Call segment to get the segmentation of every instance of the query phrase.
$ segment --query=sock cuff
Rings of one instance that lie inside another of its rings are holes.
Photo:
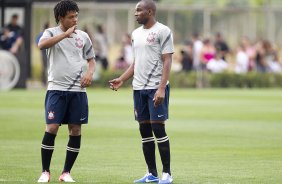
[[[76,139],[80,139],[81,137],[81,135],[76,136],[70,135],[69,134],[69,138]]]
[[[165,142],[169,140],[169,137],[168,136],[164,136],[166,137],[158,138],[156,139],[157,143],[161,143]]]
[[[45,132],[45,135],[43,135],[51,138],[54,138],[55,140],[56,134],[52,134],[48,132]]]
[[[56,135],[54,134],[50,134],[52,133],[45,132],[42,142],[41,147],[45,149],[49,149],[53,148],[54,150],[54,144]]]
[[[142,138],[142,143],[153,142],[154,142],[154,137],[150,137],[146,138]]]
[[[77,136],[71,136],[70,134],[69,139],[69,141],[67,146],[67,150],[72,151],[74,150],[72,149],[76,149],[73,151],[79,151],[80,146],[81,142],[81,135]]]

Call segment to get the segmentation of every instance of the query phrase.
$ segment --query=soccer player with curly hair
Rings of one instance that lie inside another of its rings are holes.
[[[77,4],[71,0],[62,0],[55,5],[54,10],[54,15],[58,26],[46,29],[43,34],[38,44],[39,49],[47,49],[48,67],[48,86],[45,101],[45,111],[46,127],[41,146],[42,168],[42,173],[37,182],[50,182],[50,164],[52,155],[54,148],[55,138],[61,124],[67,124],[69,132],[69,139],[66,150],[66,157],[64,167],[61,175],[58,181],[69,182],[75,182],[71,177],[70,172],[77,157],[80,150],[81,140],[81,128],[82,124],[87,124],[88,120],[88,101],[86,91],[86,87],[90,86],[92,81],[92,76],[95,69],[95,56],[91,41],[87,33],[77,29],[79,8]]]

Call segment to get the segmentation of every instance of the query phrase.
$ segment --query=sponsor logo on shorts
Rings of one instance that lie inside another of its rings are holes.
[[[84,121],[87,117],[83,117],[85,118],[80,118],[80,121]]]
[[[163,117],[165,115],[158,115],[159,118]]]

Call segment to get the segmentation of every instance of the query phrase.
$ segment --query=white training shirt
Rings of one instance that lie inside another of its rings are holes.
[[[62,40],[47,50],[48,66],[48,90],[72,91],[85,92],[85,88],[81,88],[80,82],[83,75],[87,67],[87,59],[95,58],[94,50],[90,39],[87,33],[80,30],[76,30],[76,34],[71,34],[72,38],[66,38]],[[56,36],[63,33],[63,32],[59,26],[58,27],[50,28],[45,30],[40,40]]]
[[[132,34],[132,42],[134,57],[135,64],[134,68],[133,85],[133,90],[152,89],[156,89],[159,87],[161,80],[163,67],[162,54],[172,53],[174,52],[173,41],[173,36],[171,30],[166,26],[158,22],[157,22],[149,29],[144,29],[142,26],[134,30]]]

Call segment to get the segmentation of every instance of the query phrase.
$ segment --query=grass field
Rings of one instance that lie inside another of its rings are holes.
[[[282,91],[277,89],[249,90],[242,89],[222,90],[218,89],[198,90],[193,89],[187,90],[171,89],[170,119],[167,123],[167,132],[170,138],[172,151],[172,170],[175,184],[273,184],[282,183]],[[141,150],[141,142],[138,130],[138,125],[133,119],[132,96],[130,88],[114,92],[108,89],[90,89],[88,94],[90,109],[90,117],[88,125],[83,126],[81,151],[71,174],[78,183],[121,184],[129,183],[145,174],[146,169]],[[41,171],[40,145],[45,127],[43,105],[45,94],[44,90],[18,90],[9,92],[0,92],[0,183],[36,183]],[[56,139],[55,149],[51,165],[51,183],[59,183],[58,178],[63,166],[68,135],[66,126],[62,126]],[[161,163],[158,155],[158,169],[161,174]]]

